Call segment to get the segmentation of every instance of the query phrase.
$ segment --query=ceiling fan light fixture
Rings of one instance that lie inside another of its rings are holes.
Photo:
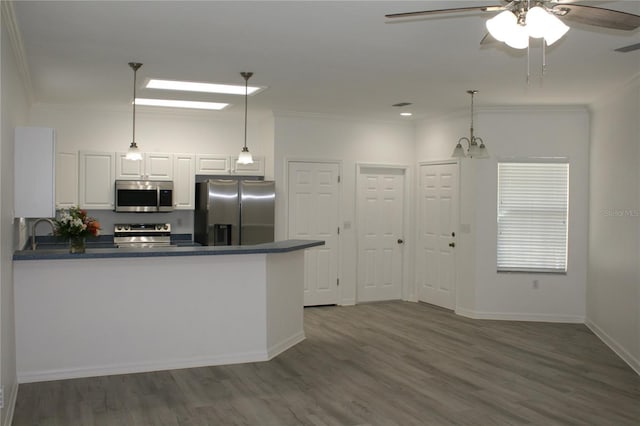
[[[549,14],[549,19],[547,23],[547,27],[544,36],[545,41],[548,46],[552,45],[554,43],[565,35],[569,31],[570,27],[565,24],[559,19],[556,16]]]
[[[515,49],[524,49],[528,47],[529,43],[529,36],[526,27],[519,24],[515,24],[517,25],[512,29],[510,36],[504,41],[507,45]]]
[[[506,10],[486,21],[486,28],[493,38],[501,42],[505,42],[510,36],[513,30],[517,25],[517,17],[510,11]]]
[[[546,10],[539,6],[535,6],[530,9],[526,12],[526,27],[529,37],[536,38],[541,38],[545,35],[549,21],[554,17],[547,12]]]

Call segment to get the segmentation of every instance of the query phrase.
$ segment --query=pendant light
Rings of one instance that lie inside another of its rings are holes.
[[[247,121],[248,99],[248,82],[249,78],[253,75],[253,72],[240,72],[241,76],[245,79],[245,99],[244,122],[244,144],[241,152],[238,157],[237,163],[242,164],[252,164],[253,160],[252,156],[247,146]]]
[[[466,91],[471,95],[471,113],[470,136],[469,138],[465,137],[460,138],[452,154],[452,158],[464,158],[467,154],[471,158],[476,158],[483,159],[489,157],[488,151],[481,138],[474,136],[473,117],[474,95],[479,92],[476,90],[470,90]],[[468,145],[467,153],[466,155],[462,143],[464,140]]]
[[[129,65],[134,71],[133,88],[133,112],[132,116],[133,120],[132,133],[132,141],[126,155],[126,159],[131,160],[138,161],[142,160],[142,155],[135,141],[135,126],[136,94],[136,80],[137,70],[143,65],[142,63],[130,62]]]

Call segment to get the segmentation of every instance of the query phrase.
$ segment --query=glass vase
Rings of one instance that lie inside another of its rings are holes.
[[[86,245],[85,237],[77,236],[75,237],[70,237],[69,242],[69,252],[73,254],[76,254],[85,253]]]

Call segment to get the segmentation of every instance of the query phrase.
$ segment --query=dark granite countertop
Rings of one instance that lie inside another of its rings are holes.
[[[113,245],[105,247],[104,242],[88,243],[86,252],[82,254],[70,254],[66,246],[57,248],[47,248],[47,244],[41,244],[37,250],[21,250],[14,253],[13,260],[19,261],[28,260],[86,259],[105,258],[161,257],[172,256],[195,256],[228,255],[284,253],[324,245],[324,240],[285,240],[255,245],[239,246],[187,246],[181,245],[170,247],[146,248],[114,248]]]

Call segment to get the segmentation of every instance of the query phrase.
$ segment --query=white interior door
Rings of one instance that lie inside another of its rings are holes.
[[[438,165],[420,165],[419,195],[420,197],[418,223],[419,235],[418,244],[417,275],[419,290],[419,300],[449,309],[455,309],[455,258],[454,254],[456,225],[458,221],[458,164],[440,164]]]
[[[357,302],[400,299],[402,295],[403,235],[405,169],[374,167],[361,167],[358,177],[358,258],[357,281]]]
[[[339,206],[339,165],[335,163],[290,162],[288,168],[288,234],[290,239],[308,239],[325,240],[325,245],[305,250],[304,306],[335,304],[338,304],[338,250]]]

